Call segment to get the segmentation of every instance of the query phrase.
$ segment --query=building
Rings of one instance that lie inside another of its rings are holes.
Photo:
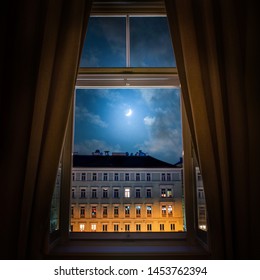
[[[120,232],[124,231],[135,232],[183,231],[183,213],[182,208],[183,200],[182,168],[179,164],[174,165],[161,161],[145,154],[140,151],[135,155],[129,155],[126,153],[121,153],[103,154],[97,151],[91,155],[74,155],[73,158],[71,202],[71,231]]]

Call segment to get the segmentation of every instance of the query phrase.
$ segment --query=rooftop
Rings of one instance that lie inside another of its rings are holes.
[[[182,167],[182,161],[175,164],[171,164],[157,159],[148,155],[131,155],[119,153],[118,154],[106,155],[95,155],[97,154],[89,155],[73,155],[73,167],[102,167],[107,168],[111,167],[122,168],[178,168]]]

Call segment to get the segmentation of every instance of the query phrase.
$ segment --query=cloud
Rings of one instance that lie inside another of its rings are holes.
[[[148,126],[149,126],[153,125],[155,121],[155,117],[151,117],[147,116],[144,118],[144,124]]]
[[[112,145],[104,141],[96,139],[89,139],[82,142],[74,144],[74,153],[82,154],[87,155],[91,155],[92,153],[93,152],[98,149],[99,150],[102,152],[107,151],[113,152],[116,151],[121,151],[121,148],[119,144]]]
[[[102,120],[100,116],[92,113],[87,110],[89,109],[80,107],[77,106],[76,109],[76,118],[79,120],[85,120],[91,123],[104,128],[108,127],[108,124]]]

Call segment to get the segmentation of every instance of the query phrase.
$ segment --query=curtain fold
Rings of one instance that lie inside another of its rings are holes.
[[[10,204],[10,199],[16,200],[8,220],[5,220],[6,240],[10,239],[11,249],[6,248],[6,257],[9,253],[11,258],[41,258],[44,242],[49,225],[49,215],[52,195],[70,108],[72,100],[81,51],[91,7],[91,1],[81,0],[74,1],[66,0],[59,0],[55,1],[38,1],[33,3],[26,1],[16,5],[14,9],[10,6],[6,9],[8,23],[5,27],[6,43],[5,53],[7,58],[5,62],[6,70],[15,69],[11,72],[5,71],[6,83],[10,82],[10,86],[6,88],[8,93],[1,103],[1,112],[6,122],[2,122],[6,133],[3,147],[13,151],[4,154],[2,158],[5,165],[3,169],[7,175],[11,175],[13,169],[17,171],[16,178],[12,178],[7,184],[8,189],[4,197]],[[12,227],[12,218],[14,223],[19,225],[9,237],[8,232]],[[18,17],[11,18],[14,15]]]
[[[209,245],[213,258],[246,258],[257,255],[257,250],[252,245],[251,226],[259,232],[259,227],[254,219],[257,207],[252,208],[251,199],[260,192],[255,187],[257,174],[254,166],[259,166],[255,156],[253,161],[249,158],[255,153],[259,154],[259,147],[254,143],[250,143],[257,135],[250,134],[256,126],[255,119],[259,119],[259,114],[248,103],[249,96],[257,96],[255,75],[249,77],[252,87],[250,91],[246,89],[246,78],[245,65],[249,65],[248,70],[257,62],[248,59],[248,48],[255,44],[257,36],[255,16],[253,5],[233,0],[214,1],[204,0],[195,2],[191,0],[165,0],[170,29],[182,88],[182,92],[192,138],[195,148],[203,178],[208,213]],[[250,181],[250,176],[254,178],[254,182]],[[250,38],[250,44],[246,45]]]

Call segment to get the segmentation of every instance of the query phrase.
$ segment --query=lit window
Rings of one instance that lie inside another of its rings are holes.
[[[96,218],[97,214],[97,207],[96,206],[92,206],[91,209],[91,214],[92,218]]]
[[[166,196],[168,197],[172,197],[173,196],[172,193],[172,189],[167,189]]]
[[[172,216],[173,212],[172,205],[168,205],[168,216]]]
[[[95,224],[91,224],[91,231],[96,232],[97,228],[97,225]]]
[[[142,206],[138,205],[136,207],[136,217],[140,217],[141,215],[141,207]]]
[[[146,207],[147,211],[147,217],[151,217],[152,213],[152,206],[149,205]]]
[[[130,198],[130,189],[129,188],[125,188],[125,198]]]
[[[125,206],[125,217],[129,217],[130,215],[130,206]]]
[[[80,231],[84,231],[85,229],[85,224],[80,224]]]
[[[161,214],[162,212],[162,217],[166,217],[166,205],[162,205],[161,211],[162,209]]]
[[[161,189],[161,197],[166,197],[166,189]]]

